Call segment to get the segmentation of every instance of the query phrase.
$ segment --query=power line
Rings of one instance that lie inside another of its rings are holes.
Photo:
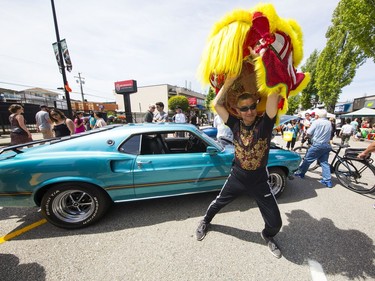
[[[48,90],[54,92],[56,92],[56,90],[61,91],[57,89],[52,89],[48,87],[38,86],[15,83],[0,81],[0,84],[4,84],[7,85],[23,87],[30,88],[40,88]],[[86,96],[96,97],[99,98],[109,100],[109,99],[102,96],[95,95],[91,94],[85,93]],[[78,92],[73,91],[70,93],[75,94],[81,94]]]
[[[75,81],[80,84],[80,87],[82,99],[83,104],[85,102],[84,97],[83,90],[83,86],[81,86],[85,83],[84,79],[86,78],[82,77],[81,78],[81,74],[82,73],[78,72],[78,77],[76,76],[73,77],[76,78],[80,79]]]

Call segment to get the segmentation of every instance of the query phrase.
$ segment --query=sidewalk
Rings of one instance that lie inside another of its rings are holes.
[[[10,145],[10,135],[1,135],[0,138],[0,147],[6,146]],[[33,140],[38,140],[43,139],[43,137],[41,133],[32,133],[32,136]]]

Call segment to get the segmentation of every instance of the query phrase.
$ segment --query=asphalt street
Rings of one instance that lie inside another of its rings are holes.
[[[118,204],[111,209],[110,213],[95,225],[81,230],[63,230],[46,223],[0,244],[0,280],[9,280],[315,280],[375,280],[375,216],[375,194],[361,195],[344,188],[333,178],[334,188],[327,188],[318,183],[320,169],[306,174],[306,178],[289,181],[285,192],[278,200],[283,222],[283,228],[276,238],[283,251],[283,258],[277,259],[270,254],[260,236],[264,224],[256,204],[251,198],[241,197],[224,208],[214,219],[205,240],[198,242],[195,238],[195,230],[208,205],[217,194],[213,193]],[[0,238],[22,229],[43,219],[37,208],[0,208]],[[351,147],[366,147],[368,142],[353,142]],[[279,135],[275,140],[285,146]]]

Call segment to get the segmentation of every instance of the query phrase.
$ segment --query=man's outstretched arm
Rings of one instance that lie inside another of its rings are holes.
[[[213,105],[217,113],[223,121],[225,123],[226,123],[229,117],[229,113],[225,107],[224,105],[225,97],[226,94],[236,79],[238,77],[234,77],[232,78],[227,78],[224,83],[224,84],[218,93],[213,101]]]

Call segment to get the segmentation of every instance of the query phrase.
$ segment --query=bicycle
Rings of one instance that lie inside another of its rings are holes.
[[[307,141],[307,145],[303,145],[294,148],[293,151],[297,153],[301,156],[302,162],[308,150],[311,146],[311,142],[309,141]],[[308,170],[309,171],[313,171],[319,167],[320,167],[320,163],[319,165],[318,161],[314,161],[310,166]]]
[[[370,153],[365,159],[357,158],[360,152],[364,151],[364,148],[350,148],[346,145],[342,145],[338,143],[332,143],[339,148],[330,150],[335,153],[335,155],[330,164],[330,169],[331,173],[335,173],[336,177],[342,186],[352,191],[363,194],[371,193],[375,191],[375,185],[374,181],[375,177],[375,167],[373,164],[373,160]],[[306,154],[309,147],[305,150],[306,147],[299,147],[294,150],[299,149]],[[347,148],[346,149],[343,156],[338,155],[343,148]],[[314,170],[321,165],[317,163],[313,168]]]

